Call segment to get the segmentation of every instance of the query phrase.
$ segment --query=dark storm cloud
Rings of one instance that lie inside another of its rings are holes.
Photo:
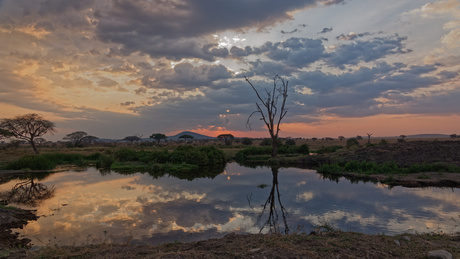
[[[319,34],[323,34],[329,32],[333,30],[332,26],[331,28],[322,28],[324,29],[320,32],[319,33]]]
[[[164,68],[157,71],[145,72],[144,76],[141,80],[143,86],[150,88],[159,88],[180,89],[184,90],[186,89],[191,90],[203,86],[209,86],[215,81],[231,78],[233,76],[233,72],[232,72],[222,65],[208,65],[194,66],[190,63],[181,63],[174,66],[174,68]]]
[[[336,37],[336,39],[341,40],[353,40],[357,38],[360,38],[366,36],[372,35],[371,33],[367,32],[366,33],[362,33],[358,34],[354,33],[350,33],[347,35],[342,34]]]
[[[419,100],[425,99],[425,102],[429,102],[443,95],[435,94],[426,95],[422,98],[407,95],[415,90],[437,85],[447,82],[447,79],[442,79],[435,75],[429,75],[434,72],[439,68],[435,65],[415,66],[408,67],[399,63],[391,64],[381,63],[371,68],[361,68],[357,70],[336,75],[328,74],[320,71],[316,71],[299,73],[299,76],[290,81],[296,91],[302,91],[303,86],[307,87],[311,90],[311,94],[303,94],[296,92],[291,94],[292,101],[304,104],[306,106],[299,106],[291,111],[291,114],[300,115],[305,113],[301,110],[315,108],[315,113],[320,114],[320,110],[343,117],[352,117],[367,116],[384,113],[406,113],[409,109],[414,111],[421,108]],[[439,103],[434,107],[448,106],[447,104]],[[385,102],[381,103],[377,98],[385,98]],[[407,108],[401,110],[401,105]]]
[[[272,43],[273,42],[267,42],[261,46],[252,48],[248,47],[243,48],[233,47],[229,50],[231,55],[236,58],[241,58],[252,55],[264,55],[272,61],[262,61],[258,60],[253,62],[249,62],[252,66],[252,72],[256,74],[272,76],[274,74],[281,74],[288,75],[297,70],[307,66],[325,57],[325,48],[321,39],[299,38],[292,37],[285,41]],[[275,72],[277,68],[279,72]],[[266,68],[265,72],[262,71]]]
[[[356,65],[360,62],[368,62],[377,60],[385,57],[389,55],[410,53],[412,51],[407,49],[406,50],[404,42],[407,38],[396,35],[389,37],[377,37],[367,41],[359,41],[351,44],[341,45],[325,59],[327,64],[334,67],[338,67],[343,69],[345,65]]]
[[[206,41],[196,38],[228,30],[239,30],[253,27],[262,28],[291,18],[289,12],[318,4],[316,0],[295,0],[284,2],[281,6],[277,0],[264,1],[260,0],[252,1],[239,0],[227,1],[163,1],[157,0],[143,1],[113,0],[107,9],[99,9],[94,14],[98,18],[97,33],[99,39],[108,42],[121,43],[125,54],[141,51],[155,57],[166,57],[172,59],[178,59],[195,57],[207,60],[213,60],[215,55],[220,56],[225,55],[224,50],[214,48],[209,49]],[[326,4],[333,4],[340,1],[327,1]]]

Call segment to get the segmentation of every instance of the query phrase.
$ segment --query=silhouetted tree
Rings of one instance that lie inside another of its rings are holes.
[[[185,141],[185,143],[187,143],[187,139],[193,139],[194,137],[190,135],[186,134],[179,136],[180,139],[184,139]]]
[[[35,138],[35,140],[34,140],[36,144],[38,144],[39,147],[43,144],[47,142],[46,139],[42,138]]]
[[[338,138],[341,142],[342,141],[346,138],[343,136],[338,136]]]
[[[134,143],[132,142],[137,142],[141,140],[141,138],[137,136],[128,136],[123,139],[121,140],[130,141],[131,143],[132,144]]]
[[[249,121],[252,116],[257,113],[261,116],[261,118],[264,122],[269,132],[272,142],[272,152],[271,157],[276,158],[278,154],[278,136],[280,129],[280,123],[287,113],[287,109],[285,107],[286,103],[288,88],[288,81],[286,81],[280,76],[276,75],[273,80],[273,87],[271,91],[265,89],[266,95],[265,99],[261,97],[258,91],[250,81],[248,77],[244,76],[246,80],[255,92],[259,101],[256,104],[257,110],[252,113],[248,118],[247,125],[249,125]],[[276,86],[281,81],[282,86],[278,87]],[[281,103],[278,102],[281,97]]]
[[[448,136],[450,136],[450,138],[457,138],[458,137],[457,134],[452,134]]]
[[[13,134],[7,130],[3,129],[0,129],[0,139],[3,139],[8,138],[13,136]]]
[[[155,133],[151,135],[150,138],[151,139],[152,139],[156,140],[158,144],[159,144],[162,139],[166,139],[167,138],[165,134],[159,133]]]
[[[368,145],[372,144],[370,142],[370,141],[372,133],[367,133],[368,137]]]
[[[30,143],[33,149],[35,154],[38,154],[39,152],[35,144],[35,138],[39,137],[48,133],[55,133],[55,125],[53,122],[46,120],[40,115],[32,113],[15,117],[10,119],[2,119],[0,123],[0,128],[7,131],[11,133],[10,137],[15,137],[15,138],[24,140]]]
[[[224,141],[225,145],[231,145],[234,139],[234,136],[231,134],[221,134],[216,138],[221,139]]]
[[[66,135],[63,139],[66,140],[73,142],[74,147],[79,147],[84,142],[91,143],[95,140],[98,139],[97,137],[89,135],[86,132],[82,131],[75,131],[77,132],[70,133]]]

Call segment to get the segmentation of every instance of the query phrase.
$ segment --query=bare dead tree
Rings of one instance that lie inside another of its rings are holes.
[[[371,137],[373,133],[367,133],[368,137],[368,144],[370,145],[371,144],[370,141]]]
[[[257,96],[258,100],[256,103],[257,110],[252,113],[248,118],[246,125],[250,128],[250,124],[249,123],[250,119],[253,115],[258,113],[268,129],[272,142],[272,158],[276,158],[278,154],[278,134],[280,130],[280,124],[287,112],[287,110],[285,107],[286,103],[288,88],[288,81],[277,75],[273,79],[273,89],[269,90],[265,89],[266,95],[266,99],[262,98],[255,86],[250,82],[249,78],[245,76],[246,80],[255,92]],[[278,87],[276,86],[281,81],[282,86]],[[281,102],[279,105],[279,100],[281,97]]]

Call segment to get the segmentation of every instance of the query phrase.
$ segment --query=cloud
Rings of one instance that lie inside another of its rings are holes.
[[[230,30],[242,30],[252,28],[262,29],[282,21],[292,19],[290,12],[314,6],[318,3],[314,0],[303,1],[299,0],[289,1],[280,6],[278,1],[273,0],[267,1],[246,1],[242,0],[209,2],[195,1],[161,1],[157,0],[148,2],[119,0],[115,1],[104,9],[100,8],[94,13],[97,20],[97,35],[100,40],[122,44],[125,55],[138,51],[148,54],[153,57],[166,57],[170,59],[179,60],[183,58],[198,58],[211,61],[216,57],[216,52],[220,57],[224,54],[222,49],[208,49],[210,40],[202,39],[214,33]],[[341,3],[344,1],[317,1],[328,5]]]
[[[233,76],[233,72],[229,70],[223,65],[207,65],[195,66],[190,63],[186,62],[184,63],[180,63],[174,66],[174,68],[164,68],[159,70],[146,73],[142,79],[142,85],[148,88],[162,88],[188,90],[192,90],[196,88],[209,86],[215,81],[231,78]]]
[[[318,33],[320,34],[324,34],[332,31],[333,30],[332,26],[331,28],[322,28],[324,29],[320,32]]]
[[[363,33],[357,34],[353,32],[351,32],[346,35],[342,34],[336,37],[336,39],[341,40],[354,40],[354,39],[366,36],[372,35],[373,34],[366,32],[368,33]]]
[[[395,35],[388,37],[377,37],[367,41],[360,41],[353,43],[339,46],[335,51],[329,54],[325,61],[329,65],[334,67],[345,68],[345,65],[356,65],[360,62],[366,62],[375,61],[389,55],[400,54],[405,54],[411,52],[411,50],[405,48],[404,41],[408,38],[396,35]]]

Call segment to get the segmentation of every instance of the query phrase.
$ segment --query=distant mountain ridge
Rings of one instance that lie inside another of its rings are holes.
[[[182,132],[177,134],[173,136],[169,136],[168,135],[167,140],[178,140],[180,136],[184,135],[188,135],[193,136],[194,139],[215,139],[215,137],[212,137],[208,136],[193,132],[189,131],[184,131]]]

